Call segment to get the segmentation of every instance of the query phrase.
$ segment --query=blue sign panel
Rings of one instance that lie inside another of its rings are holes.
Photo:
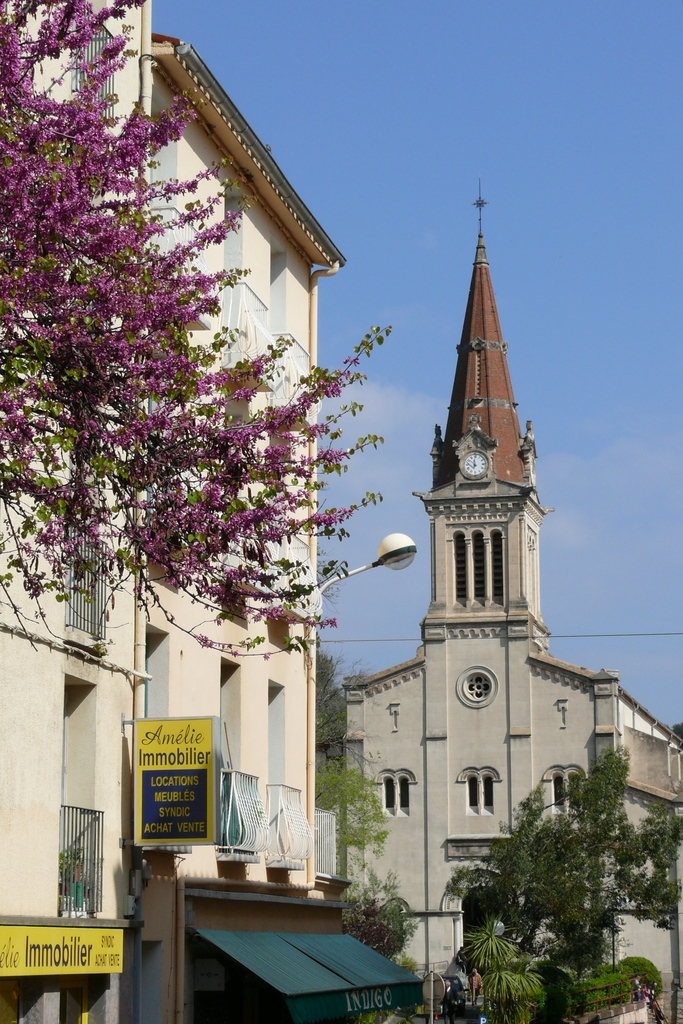
[[[148,770],[142,772],[142,798],[143,838],[160,839],[171,845],[191,843],[195,841],[207,841],[208,804],[207,797],[210,790],[207,784],[207,768],[194,768],[190,771]]]

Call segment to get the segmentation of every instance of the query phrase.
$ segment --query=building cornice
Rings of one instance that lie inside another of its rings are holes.
[[[337,262],[342,267],[346,261],[343,255],[296,192],[270,153],[191,44],[182,43],[169,37],[154,35],[153,50],[154,62],[161,67],[177,89],[191,93],[199,90],[210,103],[219,121],[218,125],[210,125],[212,135],[221,139],[230,158],[237,161],[245,177],[266,207],[275,212],[289,235],[312,263],[330,267]],[[207,111],[199,108],[200,119],[207,122]]]

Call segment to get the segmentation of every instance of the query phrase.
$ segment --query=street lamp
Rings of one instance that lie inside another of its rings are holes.
[[[341,571],[336,573],[320,585],[319,590],[321,594],[333,584],[379,566],[384,566],[393,570],[398,570],[408,567],[414,560],[417,550],[415,543],[409,536],[401,533],[394,533],[385,537],[380,543],[378,548],[377,559],[373,562],[350,571]]]

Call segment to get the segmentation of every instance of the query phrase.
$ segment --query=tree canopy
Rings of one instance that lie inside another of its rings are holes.
[[[417,922],[399,896],[399,880],[392,871],[384,881],[370,868],[365,884],[356,883],[347,892],[347,898],[353,902],[353,906],[342,913],[343,932],[352,936],[387,957],[395,959],[399,957],[417,928]]]
[[[316,679],[316,742],[317,756],[316,779],[316,805],[322,809],[335,811],[337,819],[337,831],[339,870],[345,874],[349,869],[348,850],[361,852],[367,848],[380,856],[388,833],[386,819],[376,784],[366,773],[365,766],[348,761],[344,743],[346,732],[346,702],[340,679],[344,662],[318,649]]]
[[[237,215],[224,213],[223,192],[230,183],[230,166],[217,163],[189,181],[157,181],[150,172],[162,148],[179,138],[196,111],[183,97],[152,118],[139,107],[120,111],[106,84],[132,58],[125,18],[143,0],[119,0],[95,10],[88,0],[0,0],[0,553],[4,560],[0,583],[18,613],[15,584],[20,582],[35,605],[49,592],[66,601],[92,571],[105,576],[110,587],[134,587],[139,603],[160,602],[159,580],[190,595],[206,612],[197,619],[294,617],[314,621],[306,601],[316,584],[306,564],[285,547],[294,537],[336,534],[353,509],[322,508],[317,493],[327,474],[341,472],[349,455],[378,440],[371,436],[343,446],[336,414],[315,422],[318,405],[361,377],[357,362],[385,337],[374,327],[339,371],[312,367],[289,403],[277,406],[256,399],[257,392],[274,379],[285,340],[257,359],[225,359],[236,339],[225,329],[203,340],[189,330],[199,320],[219,314],[222,293],[238,284],[242,270],[208,274],[198,256],[210,245],[220,245],[237,223]],[[106,25],[117,30],[93,60],[85,58]],[[175,208],[176,243],[168,244],[168,226],[161,211]],[[207,179],[214,186],[212,199],[196,198]]]
[[[496,915],[504,921],[508,932],[524,952],[570,968],[580,976],[604,959],[612,929],[620,930],[622,914],[653,922],[658,927],[668,929],[680,896],[680,882],[669,877],[683,837],[683,823],[663,802],[651,801],[642,820],[637,825],[630,821],[625,807],[629,762],[628,753],[622,749],[604,751],[594,762],[587,776],[577,773],[569,778],[563,803],[548,815],[542,786],[537,787],[516,809],[513,825],[501,824],[501,836],[493,839],[489,853],[480,865],[455,869],[448,887],[453,894],[472,897],[482,912]]]

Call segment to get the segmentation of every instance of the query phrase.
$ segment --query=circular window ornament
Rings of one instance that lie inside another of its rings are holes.
[[[462,703],[469,707],[478,708],[485,707],[492,703],[498,693],[498,681],[494,674],[488,669],[481,666],[472,666],[461,674],[456,683],[456,692]]]

